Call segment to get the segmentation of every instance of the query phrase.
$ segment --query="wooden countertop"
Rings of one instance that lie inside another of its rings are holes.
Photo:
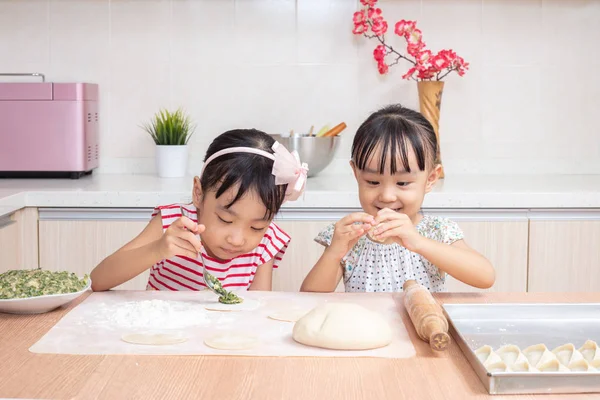
[[[218,399],[222,400],[245,399],[345,399],[394,399],[512,399],[598,399],[600,395],[489,396],[456,343],[452,343],[448,351],[439,355],[432,354],[427,344],[419,340],[405,311],[402,316],[418,356],[406,359],[286,358],[197,356],[73,356],[29,353],[28,349],[70,310],[88,295],[84,295],[68,307],[45,314],[32,316],[0,314],[0,398],[61,399]],[[441,303],[511,302],[600,302],[600,293],[543,294],[531,293],[509,294],[503,293],[470,294],[462,293],[435,295]]]

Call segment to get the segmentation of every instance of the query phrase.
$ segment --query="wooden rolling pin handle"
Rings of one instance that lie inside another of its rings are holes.
[[[423,330],[428,333],[428,336],[424,339],[428,341],[432,350],[441,351],[446,349],[450,342],[450,337],[447,332],[443,329],[442,325],[438,319],[431,318],[425,325]]]
[[[430,347],[434,350],[440,351],[446,349],[450,341],[450,337],[447,332],[448,330],[448,324],[439,305],[435,301],[427,289],[413,280],[409,280],[404,283],[403,289],[405,293],[404,301],[405,307],[416,331],[419,337],[430,344]]]

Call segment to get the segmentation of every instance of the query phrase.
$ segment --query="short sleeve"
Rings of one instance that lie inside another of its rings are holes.
[[[456,222],[452,221],[448,219],[441,219],[441,226],[440,224],[442,242],[446,244],[450,245],[456,241],[464,239],[464,234],[463,232]]]
[[[332,239],[335,228],[335,224],[332,223],[325,228],[314,238],[315,242],[327,247],[331,244]]]
[[[291,239],[289,235],[282,230],[279,226],[274,223],[271,223],[257,249],[258,259],[258,264],[259,266],[268,262],[273,259],[273,268],[278,268],[279,264],[282,260]]]

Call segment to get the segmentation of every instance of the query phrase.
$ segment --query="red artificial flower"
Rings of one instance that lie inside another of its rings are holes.
[[[373,7],[377,2],[379,0],[360,0],[361,4],[363,4],[365,6]]]
[[[353,14],[353,21],[355,25],[365,23],[366,21],[365,15],[363,11],[358,11]]]
[[[411,68],[407,71],[407,73],[402,76],[402,79],[408,79],[412,78],[415,72],[417,72],[417,69],[419,69],[415,66]]]
[[[360,11],[354,13],[353,18],[354,26],[353,33],[356,34],[361,34],[365,33],[368,29],[367,19],[366,18],[364,12]]]
[[[400,20],[394,24],[394,33],[406,40],[406,54],[402,54],[385,42],[384,34],[388,31],[388,24],[382,16],[382,9],[374,7],[378,0],[360,0],[364,8],[353,15],[354,28],[352,33],[363,34],[369,38],[376,37],[381,44],[377,45],[373,52],[373,56],[377,63],[377,67],[380,74],[388,73],[389,66],[384,59],[388,56],[396,55],[396,59],[391,65],[397,64],[400,59],[407,60],[413,64],[409,70],[401,77],[405,79],[426,80],[435,79],[439,80],[444,78],[449,72],[456,71],[459,76],[463,76],[469,67],[468,63],[451,49],[441,50],[435,55],[426,47],[421,30],[417,28],[416,21],[406,20]],[[374,35],[368,35],[369,29]],[[412,61],[409,56],[413,57]]]
[[[376,18],[378,19],[373,19],[371,29],[374,34],[378,36],[381,36],[385,34],[388,28],[388,25],[386,21],[382,18]]]
[[[404,36],[409,33],[416,28],[416,22],[414,21],[401,20],[395,24],[395,33],[400,36]]]
[[[384,45],[378,45],[373,52],[374,58],[377,62],[383,62],[384,59],[386,54],[386,49]]]

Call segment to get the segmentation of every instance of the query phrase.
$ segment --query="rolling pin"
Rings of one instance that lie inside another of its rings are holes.
[[[329,137],[338,135],[338,134],[344,130],[347,126],[344,122],[342,122],[323,134],[322,136],[325,137]]]
[[[406,309],[418,335],[421,339],[429,343],[431,348],[438,351],[445,350],[450,342],[450,337],[448,333],[448,323],[440,307],[426,288],[418,283],[414,280],[408,280],[403,284],[404,296],[404,304]]]

